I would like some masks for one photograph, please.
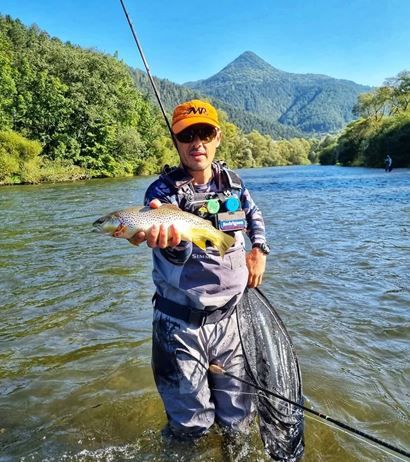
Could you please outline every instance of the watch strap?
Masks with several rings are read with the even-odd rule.
[[[266,255],[268,255],[270,253],[270,249],[268,245],[265,243],[256,243],[252,245],[252,248],[258,248]]]

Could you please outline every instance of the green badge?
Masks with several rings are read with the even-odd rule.
[[[207,207],[207,209],[210,214],[215,214],[219,212],[220,206],[219,201],[215,199],[211,199],[209,200],[208,200],[206,205]]]

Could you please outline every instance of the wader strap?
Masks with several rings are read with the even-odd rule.
[[[221,319],[230,317],[236,308],[236,304],[229,302],[223,307],[210,311],[195,309],[164,298],[156,293],[153,298],[155,302],[154,308],[165,314],[181,320],[187,323],[192,324],[198,327],[208,324],[219,322]]]

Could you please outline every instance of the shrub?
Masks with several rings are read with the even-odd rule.
[[[44,160],[40,171],[41,175],[41,182],[57,182],[72,181],[84,179],[91,177],[84,168],[74,165],[71,161],[67,160],[58,160],[52,161],[48,160]]]
[[[39,156],[42,150],[41,144],[37,141],[29,140],[17,133],[12,131],[4,131],[0,133],[0,183],[4,184],[30,182],[38,182],[40,178],[39,170],[41,163],[41,159]]]

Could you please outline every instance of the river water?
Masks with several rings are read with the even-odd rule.
[[[123,240],[91,234],[91,222],[109,211],[142,202],[144,191],[153,178],[82,181],[74,184],[4,187],[0,188],[0,461],[26,461],[266,461],[256,430],[243,440],[230,441],[217,429],[195,443],[176,443],[160,437],[166,418],[154,385],[150,367],[152,282],[150,250],[144,245],[136,249]],[[272,251],[262,288],[277,309],[293,339],[301,367],[306,405],[407,450],[410,444],[409,408],[410,204],[410,169],[399,169],[389,173],[373,169],[311,166],[252,169],[240,171],[264,215]],[[386,461],[398,460],[355,438],[307,417],[305,462]]]

